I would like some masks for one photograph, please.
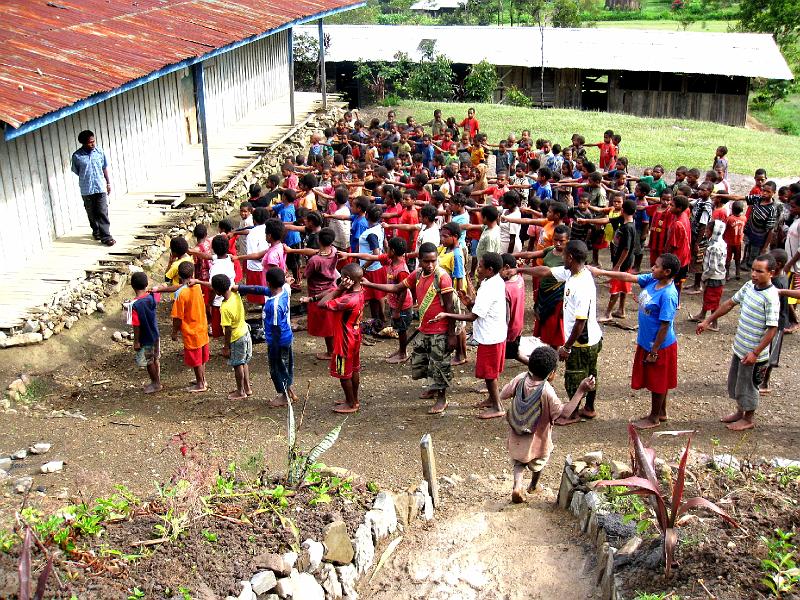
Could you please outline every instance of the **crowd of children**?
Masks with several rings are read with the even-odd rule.
[[[752,429],[759,396],[768,392],[771,369],[778,364],[783,335],[799,329],[794,309],[800,292],[800,182],[778,189],[760,168],[747,195],[731,194],[726,147],[718,147],[709,171],[679,166],[671,183],[659,164],[637,177],[628,172],[628,159],[621,155],[622,136],[608,129],[596,144],[576,133],[564,146],[533,138],[527,130],[490,145],[473,108],[463,120],[444,118],[438,109],[429,123],[397,122],[395,111],[366,123],[348,111],[335,127],[312,136],[309,154],[286,161],[279,175],[251,184],[249,201],[241,203],[238,225],[222,220],[211,237],[205,225],[195,227],[193,248],[180,236],[170,241],[171,258],[162,284],[150,286],[141,272],[130,280],[137,296],[129,307],[137,364],[151,375],[145,393],[162,390],[157,309],[160,294],[172,293],[172,339],[183,338],[185,364],[195,372],[189,392],[206,392],[205,366],[210,356],[209,336],[222,339],[220,351],[234,371],[236,388],[227,397],[241,401],[254,393],[248,366],[254,353],[247,309],[260,311],[270,374],[277,395],[268,403],[275,408],[295,399],[292,311],[306,313],[308,334],[324,339],[325,349],[314,357],[329,362],[330,375],[340,380],[343,396],[332,408],[341,414],[359,411],[360,346],[376,336],[396,336],[399,346],[385,360],[394,365],[410,360],[411,378],[425,382],[419,398],[432,399],[431,414],[446,411],[453,366],[466,362],[468,345],[477,346],[474,376],[485,384],[486,399],[476,404],[479,419],[508,418],[509,450],[514,461],[514,500],[521,500],[524,468],[534,471],[533,488],[551,450],[550,428],[597,417],[597,365],[605,323],[638,330],[631,386],[651,391],[651,412],[635,426],[654,428],[667,418],[667,392],[677,386],[678,348],[673,326],[683,294],[703,294],[701,311],[688,317],[698,322],[697,333],[717,329],[718,320],[739,304],[741,312],[728,379],[729,396],[737,403],[737,411],[721,419],[732,430]],[[503,386],[500,381],[507,358],[528,364],[528,371]],[[572,401],[562,406],[552,385],[559,361],[565,362],[564,388]],[[597,277],[610,279],[610,299],[597,319]],[[725,283],[748,271],[751,279],[728,300],[722,300]],[[626,311],[634,282],[641,290],[636,298],[638,325],[628,324]],[[525,324],[526,274],[532,275],[532,321]],[[543,345],[523,356],[519,340],[531,332]],[[597,165],[589,156],[599,149]]]

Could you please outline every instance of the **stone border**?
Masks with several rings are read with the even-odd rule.
[[[382,491],[376,495],[371,509],[366,512],[352,539],[348,537],[345,522],[335,521],[326,526],[323,541],[303,540],[301,553],[289,552],[282,555],[267,553],[255,557],[253,563],[258,568],[249,581],[240,582],[242,589],[238,596],[228,596],[225,600],[274,600],[290,598],[294,600],[357,600],[358,596],[356,589],[359,583],[364,580],[381,557],[377,550],[390,538],[394,538],[383,552],[390,553],[399,541],[397,535],[418,520],[429,521],[434,518],[433,500],[429,491],[428,482],[423,480],[416,489],[393,493]]]
[[[573,462],[571,455],[567,455],[565,462],[556,502],[559,507],[569,511],[577,520],[577,528],[596,548],[599,568],[596,583],[601,595],[602,600],[625,600],[622,590],[622,580],[615,575],[615,559],[619,560],[623,556],[632,554],[639,546],[642,540],[633,534],[621,545],[620,532],[618,528],[612,529],[610,520],[603,518],[612,514],[603,507],[606,503],[604,495],[589,489],[581,481],[579,475],[574,466],[578,461]],[[599,463],[602,459],[602,452],[588,453],[582,461],[585,468],[588,461],[595,461]]]
[[[47,302],[28,311],[31,316],[20,329],[0,330],[0,349],[34,344],[42,342],[66,329],[71,329],[80,318],[97,312],[106,313],[104,299],[123,290],[131,273],[152,268],[160,257],[168,250],[169,239],[174,236],[190,234],[196,224],[203,223],[207,224],[218,221],[228,216],[248,194],[248,180],[255,178],[262,179],[275,172],[287,157],[307,152],[310,134],[334,125],[343,110],[340,106],[333,106],[326,112],[318,112],[290,131],[287,136],[263,154],[259,162],[250,166],[249,177],[240,177],[227,193],[212,203],[204,203],[181,209],[183,213],[172,226],[152,231],[156,238],[133,249],[128,256],[121,256],[106,268],[96,271],[87,270],[87,275],[69,282]]]

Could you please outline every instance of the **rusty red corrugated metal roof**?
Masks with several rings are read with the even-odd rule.
[[[281,3],[255,0],[3,0],[3,29],[0,33],[0,119],[14,127],[98,93],[110,91],[169,65],[200,56],[219,48],[272,30],[292,21],[359,4],[362,0],[293,0]]]

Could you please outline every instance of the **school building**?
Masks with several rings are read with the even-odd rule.
[[[396,52],[404,52],[415,62],[421,58],[420,43],[434,41],[434,50],[451,60],[458,80],[463,79],[470,66],[485,60],[497,66],[501,81],[495,95],[495,101],[502,101],[507,87],[514,86],[534,101],[534,106],[606,111],[653,117],[671,117],[712,121],[737,126],[745,125],[750,78],[792,79],[792,73],[772,37],[766,34],[690,32],[595,28],[572,29],[568,28],[450,26],[446,27],[337,25],[326,28],[331,41],[326,53],[328,79],[356,105],[367,102],[366,90],[353,78],[355,61],[393,61]],[[297,33],[309,31],[298,27]]]
[[[292,29],[310,21],[322,44],[324,17],[364,5],[362,0],[296,0],[289,3],[272,0],[146,0],[109,2],[4,0],[0,42],[0,224],[0,274],[5,282],[0,297],[0,331],[18,326],[30,305],[42,302],[98,264],[123,257],[151,227],[169,222],[170,214],[188,197],[212,202],[238,172],[280,135],[321,107],[325,95],[294,93],[292,66]],[[109,249],[92,240],[76,177],[70,170],[71,155],[79,146],[76,136],[84,129],[91,129],[108,159],[112,188],[110,207],[111,232],[118,244]]]

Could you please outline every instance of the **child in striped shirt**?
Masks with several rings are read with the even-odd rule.
[[[770,254],[762,254],[754,260],[751,271],[751,281],[746,283],[738,292],[699,324],[696,331],[698,335],[709,328],[710,324],[731,311],[736,304],[740,305],[740,316],[733,343],[733,353],[727,381],[728,395],[737,402],[737,411],[721,418],[729,430],[736,431],[750,430],[755,426],[754,417],[759,398],[759,391],[770,356],[769,347],[778,330],[780,306],[779,294],[772,282],[776,269],[776,259]]]

